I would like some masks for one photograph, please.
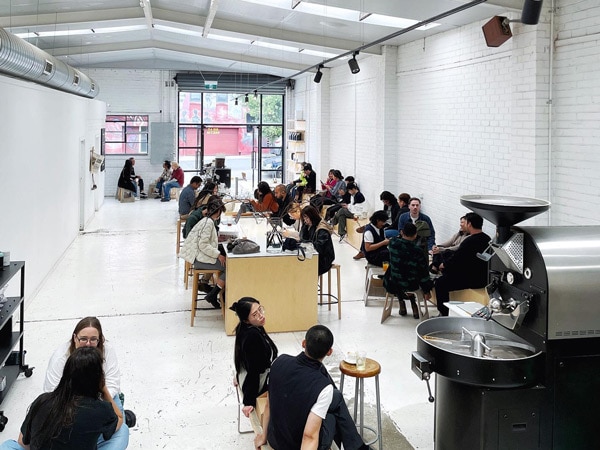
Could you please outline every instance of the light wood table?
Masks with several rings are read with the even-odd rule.
[[[277,253],[266,253],[265,248],[265,225],[255,224],[254,219],[249,218],[240,220],[245,235],[261,245],[261,253],[245,255],[227,254],[226,288],[225,329],[227,335],[233,335],[235,326],[240,322],[235,313],[229,309],[232,303],[246,296],[257,298],[265,309],[267,318],[265,328],[269,333],[278,332],[303,331],[317,324],[318,254],[299,262],[295,254]]]

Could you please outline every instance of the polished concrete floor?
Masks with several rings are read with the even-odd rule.
[[[77,321],[88,314],[100,317],[106,336],[117,348],[122,374],[122,389],[125,394],[125,407],[136,412],[138,424],[131,432],[129,449],[252,449],[252,434],[239,435],[237,431],[237,399],[232,385],[234,337],[225,336],[221,312],[209,309],[198,311],[194,328],[189,326],[190,292],[183,287],[183,261],[175,256],[177,206],[175,201],[166,204],[156,200],[145,200],[121,204],[107,197],[102,208],[80,236],[70,246],[34,298],[27,299],[25,334],[26,363],[35,367],[32,378],[19,377],[1,406],[9,420],[1,439],[16,438],[28,405],[40,393],[48,360],[55,348],[68,339]],[[318,320],[332,330],[335,336],[334,353],[325,362],[335,379],[339,381],[339,362],[349,350],[363,350],[383,366],[380,377],[382,409],[415,449],[433,449],[433,404],[428,403],[426,385],[413,374],[410,368],[411,351],[416,350],[415,321],[411,316],[400,317],[396,311],[384,324],[380,324],[383,301],[372,301],[366,308],[362,300],[364,289],[364,260],[354,261],[355,248],[334,238],[337,263],[341,264],[343,300],[342,319],[338,320],[336,308],[320,307]],[[302,332],[272,334],[281,353],[297,354],[301,348]],[[375,403],[375,388],[373,380],[365,380],[366,402]],[[252,218],[241,218],[242,227],[266,228],[266,224],[254,224]],[[352,394],[353,386],[347,380],[344,395]],[[384,441],[384,449],[395,450],[400,447]]]

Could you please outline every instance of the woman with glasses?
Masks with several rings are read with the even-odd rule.
[[[95,450],[100,436],[109,442],[117,429],[124,426],[122,413],[110,397],[106,397],[102,365],[103,357],[96,348],[78,348],[66,360],[63,374],[54,392],[41,394],[30,406],[22,426],[18,442],[8,440],[0,446],[1,450],[51,449]]]
[[[123,414],[123,407],[119,396],[120,392],[120,372],[115,349],[105,340],[99,320],[95,317],[85,317],[77,323],[69,341],[62,344],[54,353],[49,362],[44,384],[44,392],[53,392],[59,384],[68,358],[77,348],[92,347],[98,349],[104,360],[102,365],[105,381],[102,391],[103,398],[109,398],[113,400]],[[129,429],[124,422],[110,440],[104,440],[101,435],[98,440],[98,449],[107,450],[119,450],[127,448],[129,437]]]
[[[264,329],[265,319],[265,310],[256,299],[249,297],[243,297],[231,305],[230,309],[235,312],[239,319],[239,323],[235,329],[236,337],[234,355],[234,362],[236,370],[235,384],[240,386],[243,394],[243,412],[246,417],[256,408],[256,398],[268,390],[268,376],[272,361],[278,356],[278,349]]]

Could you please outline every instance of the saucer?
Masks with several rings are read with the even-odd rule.
[[[343,361],[347,363],[352,365],[356,365],[356,358],[351,358],[346,357]]]

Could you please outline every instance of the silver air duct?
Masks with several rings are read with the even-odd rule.
[[[0,29],[0,72],[19,78],[29,80],[39,84],[92,99],[99,94],[99,87],[95,81],[81,72],[35,46],[1,28]]]

